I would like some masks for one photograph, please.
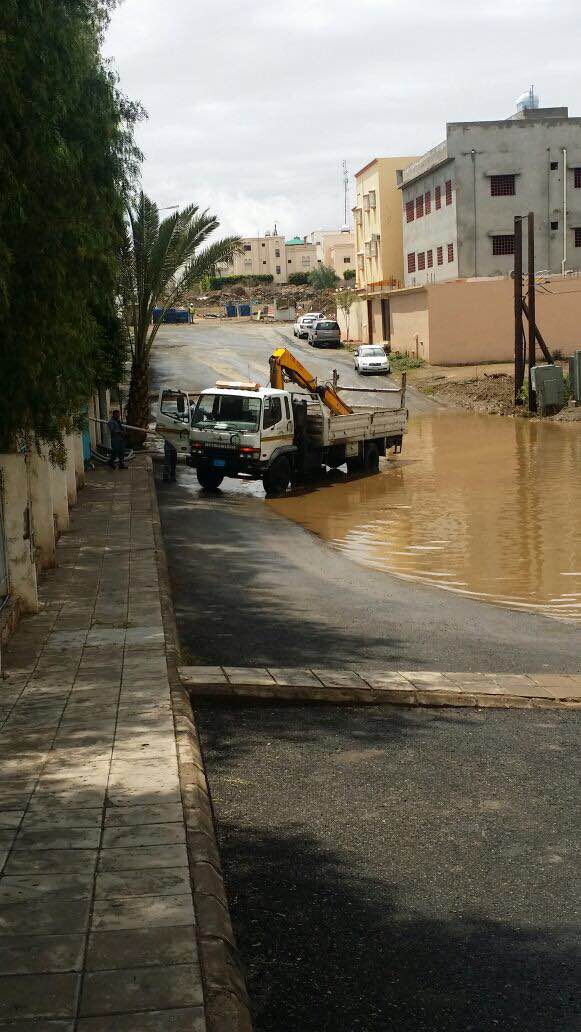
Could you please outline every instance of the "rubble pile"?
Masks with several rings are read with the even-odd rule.
[[[241,284],[234,284],[222,289],[209,291],[201,296],[193,294],[186,300],[196,308],[207,306],[222,306],[246,301],[264,307],[277,302],[280,307],[294,306],[299,314],[308,311],[322,311],[326,316],[334,318],[336,313],[335,289],[319,291],[310,286],[267,284],[248,286]]]

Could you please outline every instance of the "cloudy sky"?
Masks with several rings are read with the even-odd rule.
[[[143,103],[150,117],[138,128],[138,141],[144,153],[143,186],[163,206],[194,201],[218,214],[223,232],[250,235],[277,227],[288,236],[339,226],[343,222],[342,161],[347,159],[353,202],[353,173],[375,155],[418,155],[444,138],[446,121],[501,118],[513,113],[515,98],[533,82],[544,106],[568,104],[571,114],[581,115],[581,23],[578,0],[337,0],[125,0],[113,16],[104,52],[115,61],[125,93]]]

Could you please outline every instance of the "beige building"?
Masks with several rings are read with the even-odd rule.
[[[307,275],[315,269],[317,265],[317,252],[316,245],[309,242],[304,238],[298,236],[286,241],[285,246],[287,281],[290,274],[295,273],[302,273]]]
[[[347,226],[339,230],[326,230],[320,229],[312,231],[307,237],[308,242],[315,244],[317,253],[317,263],[332,267],[339,279],[343,280],[345,271],[355,269],[355,235]]]
[[[284,236],[266,233],[264,237],[251,237],[243,239],[243,251],[234,257],[233,262],[222,268],[222,273],[227,276],[250,275],[273,275],[273,282],[282,283],[287,281],[285,249]]]

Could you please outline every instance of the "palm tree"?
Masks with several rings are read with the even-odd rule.
[[[120,258],[120,293],[129,330],[129,342],[131,353],[131,374],[126,417],[128,424],[146,429],[149,417],[149,364],[151,349],[162,320],[152,323],[154,308],[159,307],[165,312],[169,308],[181,304],[187,295],[204,277],[215,274],[218,265],[229,262],[243,248],[240,239],[234,236],[222,239],[201,248],[202,243],[220,226],[217,217],[193,204],[172,213],[160,222],[158,206],[141,190],[136,206],[129,210]]]

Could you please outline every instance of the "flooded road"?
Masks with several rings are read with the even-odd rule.
[[[372,568],[411,578],[468,596],[514,608],[581,622],[581,431],[579,426],[557,426],[547,423],[446,411],[411,418],[402,456],[385,461],[381,475],[349,481],[340,477],[306,494],[295,495],[268,503],[278,512],[319,535],[351,559]]]

